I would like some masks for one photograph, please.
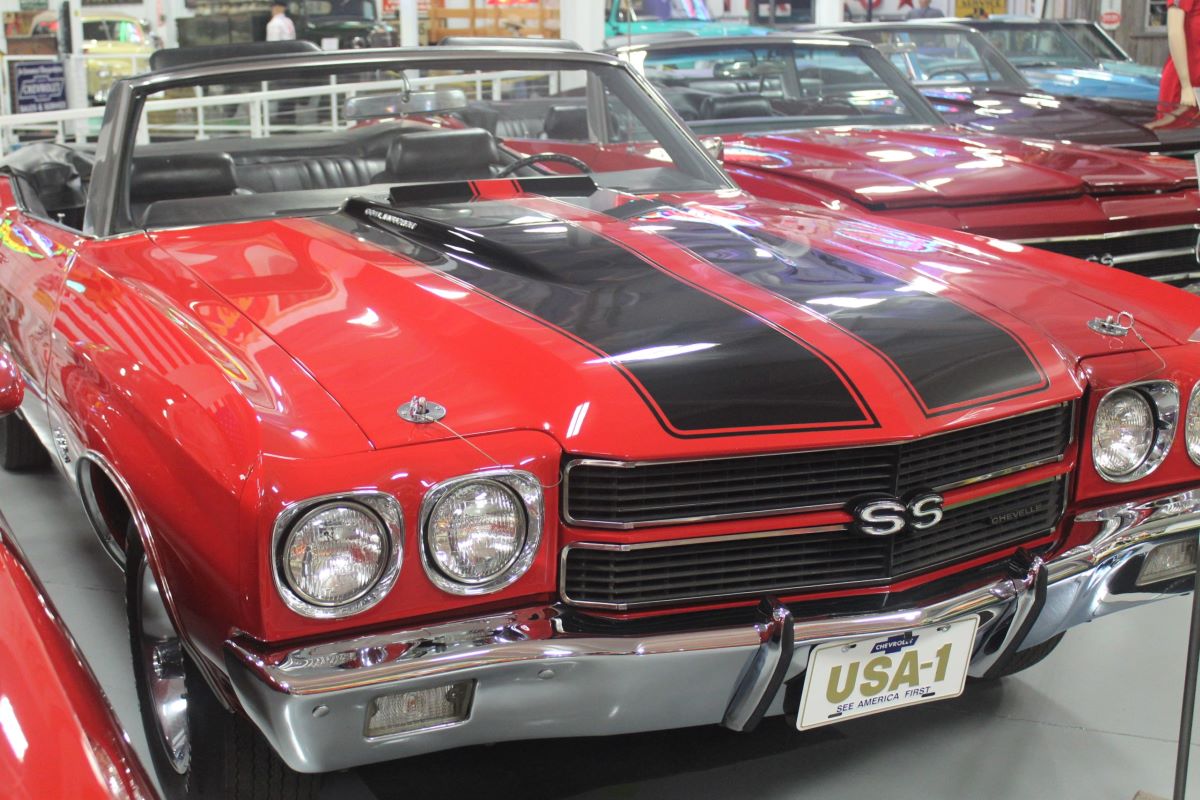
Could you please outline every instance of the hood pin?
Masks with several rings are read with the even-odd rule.
[[[424,424],[436,422],[444,418],[447,412],[445,407],[435,402],[429,400],[424,396],[415,395],[410,401],[401,405],[397,410],[397,414],[406,421],[417,424]]]
[[[1104,319],[1097,317],[1090,320],[1087,324],[1090,329],[1103,335],[1122,337],[1127,335],[1134,328],[1134,316],[1125,310],[1116,314],[1115,318],[1111,315]]]

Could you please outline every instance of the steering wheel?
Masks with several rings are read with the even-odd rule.
[[[931,79],[940,75],[959,75],[965,83],[971,81],[965,70],[960,67],[947,66],[931,68],[925,72],[926,79]]]
[[[552,162],[568,164],[586,174],[592,173],[590,166],[580,159],[568,155],[551,152],[545,152],[521,158],[505,167],[496,174],[495,178],[505,178],[517,171],[540,162]]]

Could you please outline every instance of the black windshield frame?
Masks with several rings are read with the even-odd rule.
[[[146,74],[115,82],[105,112],[84,221],[85,235],[102,237],[142,230],[134,221],[129,202],[129,178],[138,127],[147,97],[164,91],[202,85],[278,80],[281,74],[297,75],[386,69],[403,70],[530,68],[547,71],[604,70],[620,97],[640,118],[680,171],[697,179],[713,191],[737,188],[640,73],[609,55],[571,50],[536,49],[516,47],[474,47],[398,48],[259,57]]]

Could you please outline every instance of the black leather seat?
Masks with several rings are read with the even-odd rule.
[[[588,124],[588,109],[584,106],[554,106],[547,112],[543,126],[545,134],[547,139],[565,141],[590,141],[590,136]]]
[[[143,156],[132,160],[130,175],[130,208],[135,220],[139,219],[147,206],[158,201],[229,195],[234,194],[238,187],[235,177],[232,157],[228,153],[215,152],[160,156]]]
[[[236,171],[238,185],[245,189],[258,193],[352,187],[370,185],[385,168],[385,159],[345,156],[321,156],[303,159],[277,160],[238,165]]]
[[[495,139],[488,131],[476,128],[460,129],[441,129],[403,133],[395,138],[388,150],[384,180],[404,182],[467,180],[490,178],[501,161]]]
[[[730,95],[728,96],[713,96],[705,98],[700,109],[700,115],[701,119],[714,120],[759,117],[768,117],[772,115],[772,108],[769,100],[759,95]]]

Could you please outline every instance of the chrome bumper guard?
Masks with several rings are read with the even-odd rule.
[[[226,643],[226,666],[242,706],[288,765],[302,772],[322,772],[470,745],[511,740],[619,734],[714,724],[747,731],[764,716],[785,713],[782,684],[804,673],[812,646],[828,641],[890,634],[976,615],[981,617],[970,675],[984,677],[1015,651],[1041,643],[1072,627],[1121,609],[1169,596],[1128,590],[1134,583],[1127,576],[1156,545],[1200,531],[1200,489],[1144,503],[1110,507],[1079,515],[1075,521],[1101,524],[1095,539],[1048,562],[1030,558],[1017,575],[923,607],[861,615],[795,619],[784,605],[765,599],[761,622],[730,627],[637,636],[570,632],[563,626],[564,608],[547,606],[264,654],[233,640]],[[369,704],[381,694],[439,686],[473,680],[474,702],[464,722],[370,739],[363,730]]]

